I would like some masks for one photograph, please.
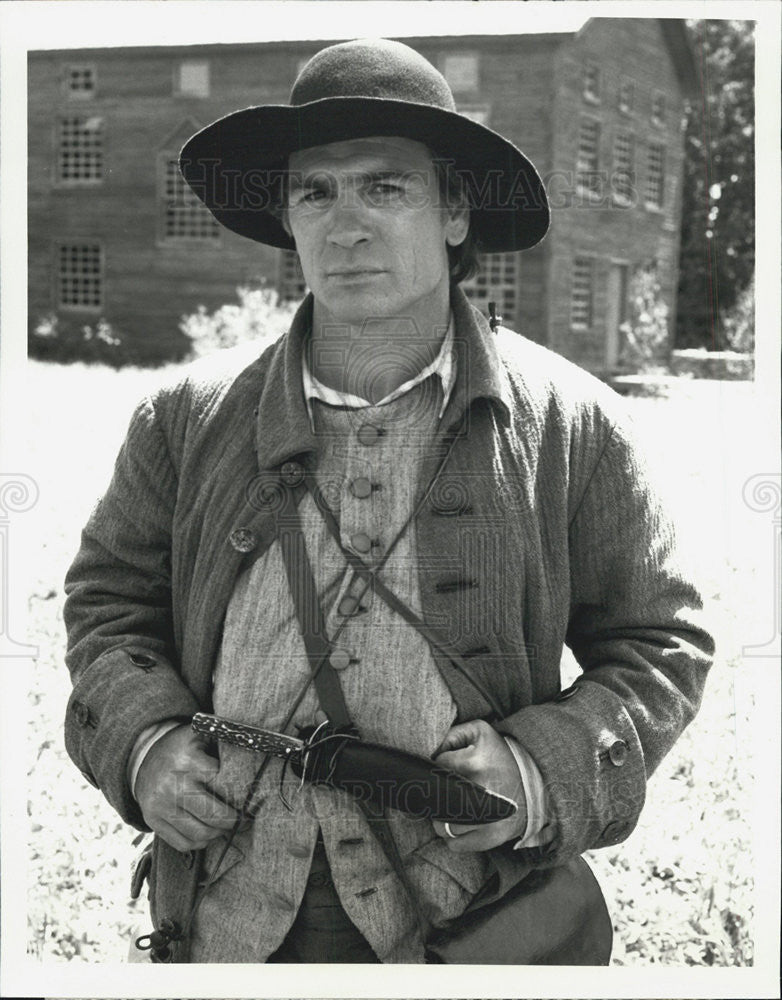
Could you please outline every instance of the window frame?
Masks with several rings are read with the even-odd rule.
[[[280,302],[301,302],[308,289],[297,252],[293,250],[280,249],[277,264],[276,288]],[[302,287],[302,291],[292,294],[288,293],[289,285],[294,282]],[[288,272],[291,268],[297,273],[292,276]],[[301,282],[297,279],[301,276]]]
[[[219,248],[223,242],[223,228],[205,206],[190,189],[181,174],[178,165],[179,153],[173,150],[163,151],[157,153],[156,190],[157,247],[166,249],[202,247]],[[186,199],[196,199],[191,204],[209,217],[210,225],[214,227],[214,236],[205,237],[192,235],[186,236],[167,234],[167,194],[168,172],[170,164],[174,166],[172,172],[180,185]]]
[[[479,271],[469,279],[461,282],[460,286],[470,302],[480,309],[487,310],[489,301],[495,301],[501,324],[514,330],[518,324],[520,265],[518,253],[508,252],[481,254]],[[497,280],[493,272],[494,267],[500,268],[500,278]],[[496,283],[491,283],[494,276]]]
[[[97,67],[96,63],[66,63],[64,66],[64,72],[62,82],[62,88],[66,99],[80,103],[86,101],[92,100],[96,97],[98,80]],[[92,75],[93,81],[93,86],[91,90],[75,90],[70,86],[72,78],[72,74],[77,71],[83,72],[87,71]]]
[[[590,58],[584,60],[582,67],[581,78],[581,95],[583,100],[592,105],[598,105],[602,103],[602,72],[599,62],[594,59]],[[596,82],[596,89],[593,91],[588,87],[591,71],[594,71]]]
[[[101,239],[76,237],[66,240],[55,240],[52,244],[52,252],[55,258],[55,266],[51,269],[54,288],[52,300],[55,304],[55,311],[59,313],[66,313],[70,315],[81,314],[86,314],[92,317],[100,316],[104,312],[106,301],[105,261],[106,257],[104,243]],[[99,256],[99,277],[100,303],[96,305],[86,305],[63,303],[61,299],[61,283],[62,279],[61,264],[61,250],[68,248],[77,248],[80,247],[97,247]]]
[[[635,105],[635,80],[629,77],[621,77],[617,97],[617,104],[619,112],[623,115],[629,116],[633,114]],[[623,100],[623,89],[629,88],[629,101]]]
[[[654,140],[647,143],[643,200],[644,205],[647,210],[661,213],[665,211],[665,191],[667,148],[665,142]],[[651,175],[652,150],[660,150],[659,189],[659,202],[649,199],[649,187]]]
[[[617,127],[614,132],[612,148],[612,174],[611,193],[614,203],[623,207],[632,207],[637,201],[636,178],[636,136],[631,129],[624,127]],[[625,175],[628,193],[617,189],[616,180],[621,175],[617,162],[617,148],[621,138],[627,138],[629,149],[629,165]]]
[[[571,257],[570,278],[569,313],[569,330],[580,333],[593,331],[595,319],[595,267],[596,259],[594,255],[588,254],[578,254]],[[585,263],[589,269],[589,288],[588,321],[583,323],[574,321],[574,299],[576,271],[578,263]]]
[[[476,50],[460,50],[443,53],[440,62],[440,69],[455,97],[459,95],[475,95],[480,92],[481,80],[481,65],[480,52]],[[475,65],[474,81],[466,86],[453,83],[448,77],[447,64],[449,59],[473,60]]]
[[[176,98],[183,98],[193,100],[207,100],[211,95],[212,85],[211,62],[209,59],[186,59],[179,59],[174,65],[172,73],[173,77],[172,82],[172,96]],[[181,84],[181,72],[183,67],[188,64],[193,65],[206,66],[206,93],[195,93],[182,89]]]
[[[575,169],[576,189],[581,195],[585,195],[591,200],[598,200],[602,197],[601,168],[601,145],[603,129],[603,123],[601,119],[587,114],[580,114],[575,155]],[[594,175],[595,181],[592,185],[582,182],[582,176],[585,172],[581,170],[579,164],[582,148],[581,143],[582,129],[585,124],[593,125],[596,131],[595,144],[595,163],[594,170],[589,172]]]
[[[107,142],[108,134],[106,126],[106,117],[101,114],[89,114],[85,111],[77,111],[69,109],[65,112],[59,113],[55,119],[53,133],[54,187],[64,189],[99,187],[105,183],[106,175],[106,165],[108,146]],[[66,119],[82,120],[97,119],[100,123],[100,172],[98,177],[74,177],[66,178],[62,176],[63,156],[63,126]]]

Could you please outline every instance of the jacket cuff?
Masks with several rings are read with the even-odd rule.
[[[625,705],[617,695],[602,685],[582,678],[553,702],[527,707],[495,725],[499,732],[515,737],[534,759],[542,776],[556,836],[549,844],[517,851],[529,863],[538,866],[559,864],[587,850],[619,843],[629,835],[637,823],[645,799],[646,775],[643,751],[636,731]]]
[[[149,830],[132,795],[128,779],[128,763],[140,735],[149,727],[174,718],[188,722],[200,706],[171,663],[158,653],[135,644],[111,649],[96,660],[78,677],[67,706],[65,724],[65,743],[67,751],[88,782],[99,788],[124,821],[139,829]]]

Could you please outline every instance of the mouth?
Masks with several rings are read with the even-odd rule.
[[[365,277],[384,273],[383,269],[369,268],[348,268],[344,269],[334,269],[327,272],[328,277],[350,278],[359,277]]]

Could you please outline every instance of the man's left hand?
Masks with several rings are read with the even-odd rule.
[[[482,719],[453,726],[446,735],[434,758],[435,763],[452,769],[492,791],[512,799],[518,804],[518,810],[512,817],[492,823],[479,825],[448,824],[449,836],[444,823],[434,821],[435,832],[443,838],[451,851],[458,853],[488,850],[524,835],[527,822],[526,801],[518,765],[505,739]]]

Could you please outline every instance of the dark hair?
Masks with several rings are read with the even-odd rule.
[[[452,284],[457,284],[474,276],[480,269],[480,245],[475,233],[471,217],[465,240],[457,246],[447,245],[450,279]],[[439,193],[446,205],[457,205],[469,203],[461,178],[453,168],[452,161],[440,158],[433,152],[432,157],[439,187]]]

